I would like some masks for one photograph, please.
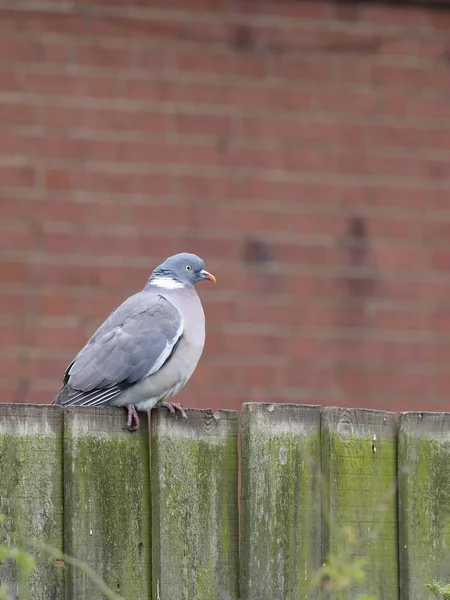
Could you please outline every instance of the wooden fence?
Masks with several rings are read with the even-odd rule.
[[[106,597],[84,568],[71,565],[70,557],[80,560],[99,575],[118,598],[134,600],[307,600],[336,597],[327,580],[314,584],[315,575],[329,553],[351,562],[358,557],[366,558],[366,581],[345,597],[355,598],[358,592],[372,594],[379,600],[422,600],[435,597],[424,585],[434,579],[450,583],[450,414],[405,413],[397,420],[395,413],[314,406],[244,403],[239,423],[235,411],[189,410],[187,422],[161,408],[152,412],[150,437],[144,417],[140,433],[124,431],[125,411],[111,408],[71,409],[49,406],[0,404],[0,513],[4,518],[0,528],[0,546],[17,538],[30,545],[37,565],[29,580],[22,581],[12,561],[0,563],[0,583],[10,583],[14,598],[21,600],[99,600]],[[238,503],[239,465],[241,486],[240,516]],[[49,553],[42,542],[57,550]]]

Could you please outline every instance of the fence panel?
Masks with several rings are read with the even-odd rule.
[[[238,600],[238,496],[237,413],[233,411],[187,410],[188,419],[184,420],[178,415],[172,416],[164,409],[156,409],[152,414],[152,440],[151,444],[153,535],[153,600]]]
[[[23,600],[64,600],[64,572],[53,557],[31,543],[35,540],[46,543],[56,550],[62,551],[63,543],[62,454],[62,433],[63,417],[62,410],[55,406],[40,406],[21,404],[0,404],[0,511],[3,521],[0,525],[0,545],[15,546],[17,541],[19,548],[29,550],[36,558],[36,568],[26,583],[21,581],[13,561],[0,562],[0,584],[10,585],[11,598]]]
[[[425,584],[430,583],[435,579],[446,584],[450,583],[450,413],[425,413],[412,412],[400,415],[399,432],[399,470],[400,565],[401,600],[422,600],[436,596],[425,589]]]
[[[363,557],[366,561],[366,578],[361,591],[372,594],[379,600],[395,600],[398,596],[397,493],[396,485],[397,463],[397,425],[395,413],[358,409],[324,408],[322,412],[322,460],[324,492],[322,497],[323,507],[323,550],[325,559],[331,553],[344,560],[351,561]]]
[[[141,418],[141,431],[132,433],[125,429],[125,410],[116,408],[76,408],[65,409],[64,452],[65,516],[64,526],[66,554],[82,560],[98,574],[114,593],[126,600],[149,600],[151,587],[150,560],[150,526],[148,436],[147,418]],[[67,568],[67,597],[94,600],[104,600],[105,596],[86,572],[78,568]]]
[[[321,557],[320,469],[320,407],[283,404],[246,403],[242,406],[241,429],[242,500],[241,531],[241,600],[295,600],[299,598],[315,599],[318,593],[312,587],[313,575],[320,566]]]

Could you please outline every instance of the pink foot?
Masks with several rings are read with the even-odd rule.
[[[187,416],[181,404],[179,403],[175,403],[167,401],[163,401],[160,406],[165,407],[168,409],[171,414],[175,414],[176,411],[179,411],[183,418],[187,420]]]
[[[138,415],[136,409],[134,405],[127,405],[128,416],[127,421],[127,429],[130,431],[138,431],[140,428],[140,423]],[[134,426],[132,425],[133,421],[134,419],[135,424]]]

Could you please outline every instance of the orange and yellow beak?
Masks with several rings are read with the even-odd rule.
[[[215,283],[216,283],[216,279],[215,276],[205,270],[202,270],[200,273],[203,279],[209,280]]]

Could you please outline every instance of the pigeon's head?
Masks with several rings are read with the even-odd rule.
[[[170,257],[154,270],[151,276],[149,284],[170,289],[174,289],[186,286],[193,286],[200,281],[207,280],[216,281],[215,277],[204,269],[204,262],[201,258],[194,254],[186,253],[181,253]]]

